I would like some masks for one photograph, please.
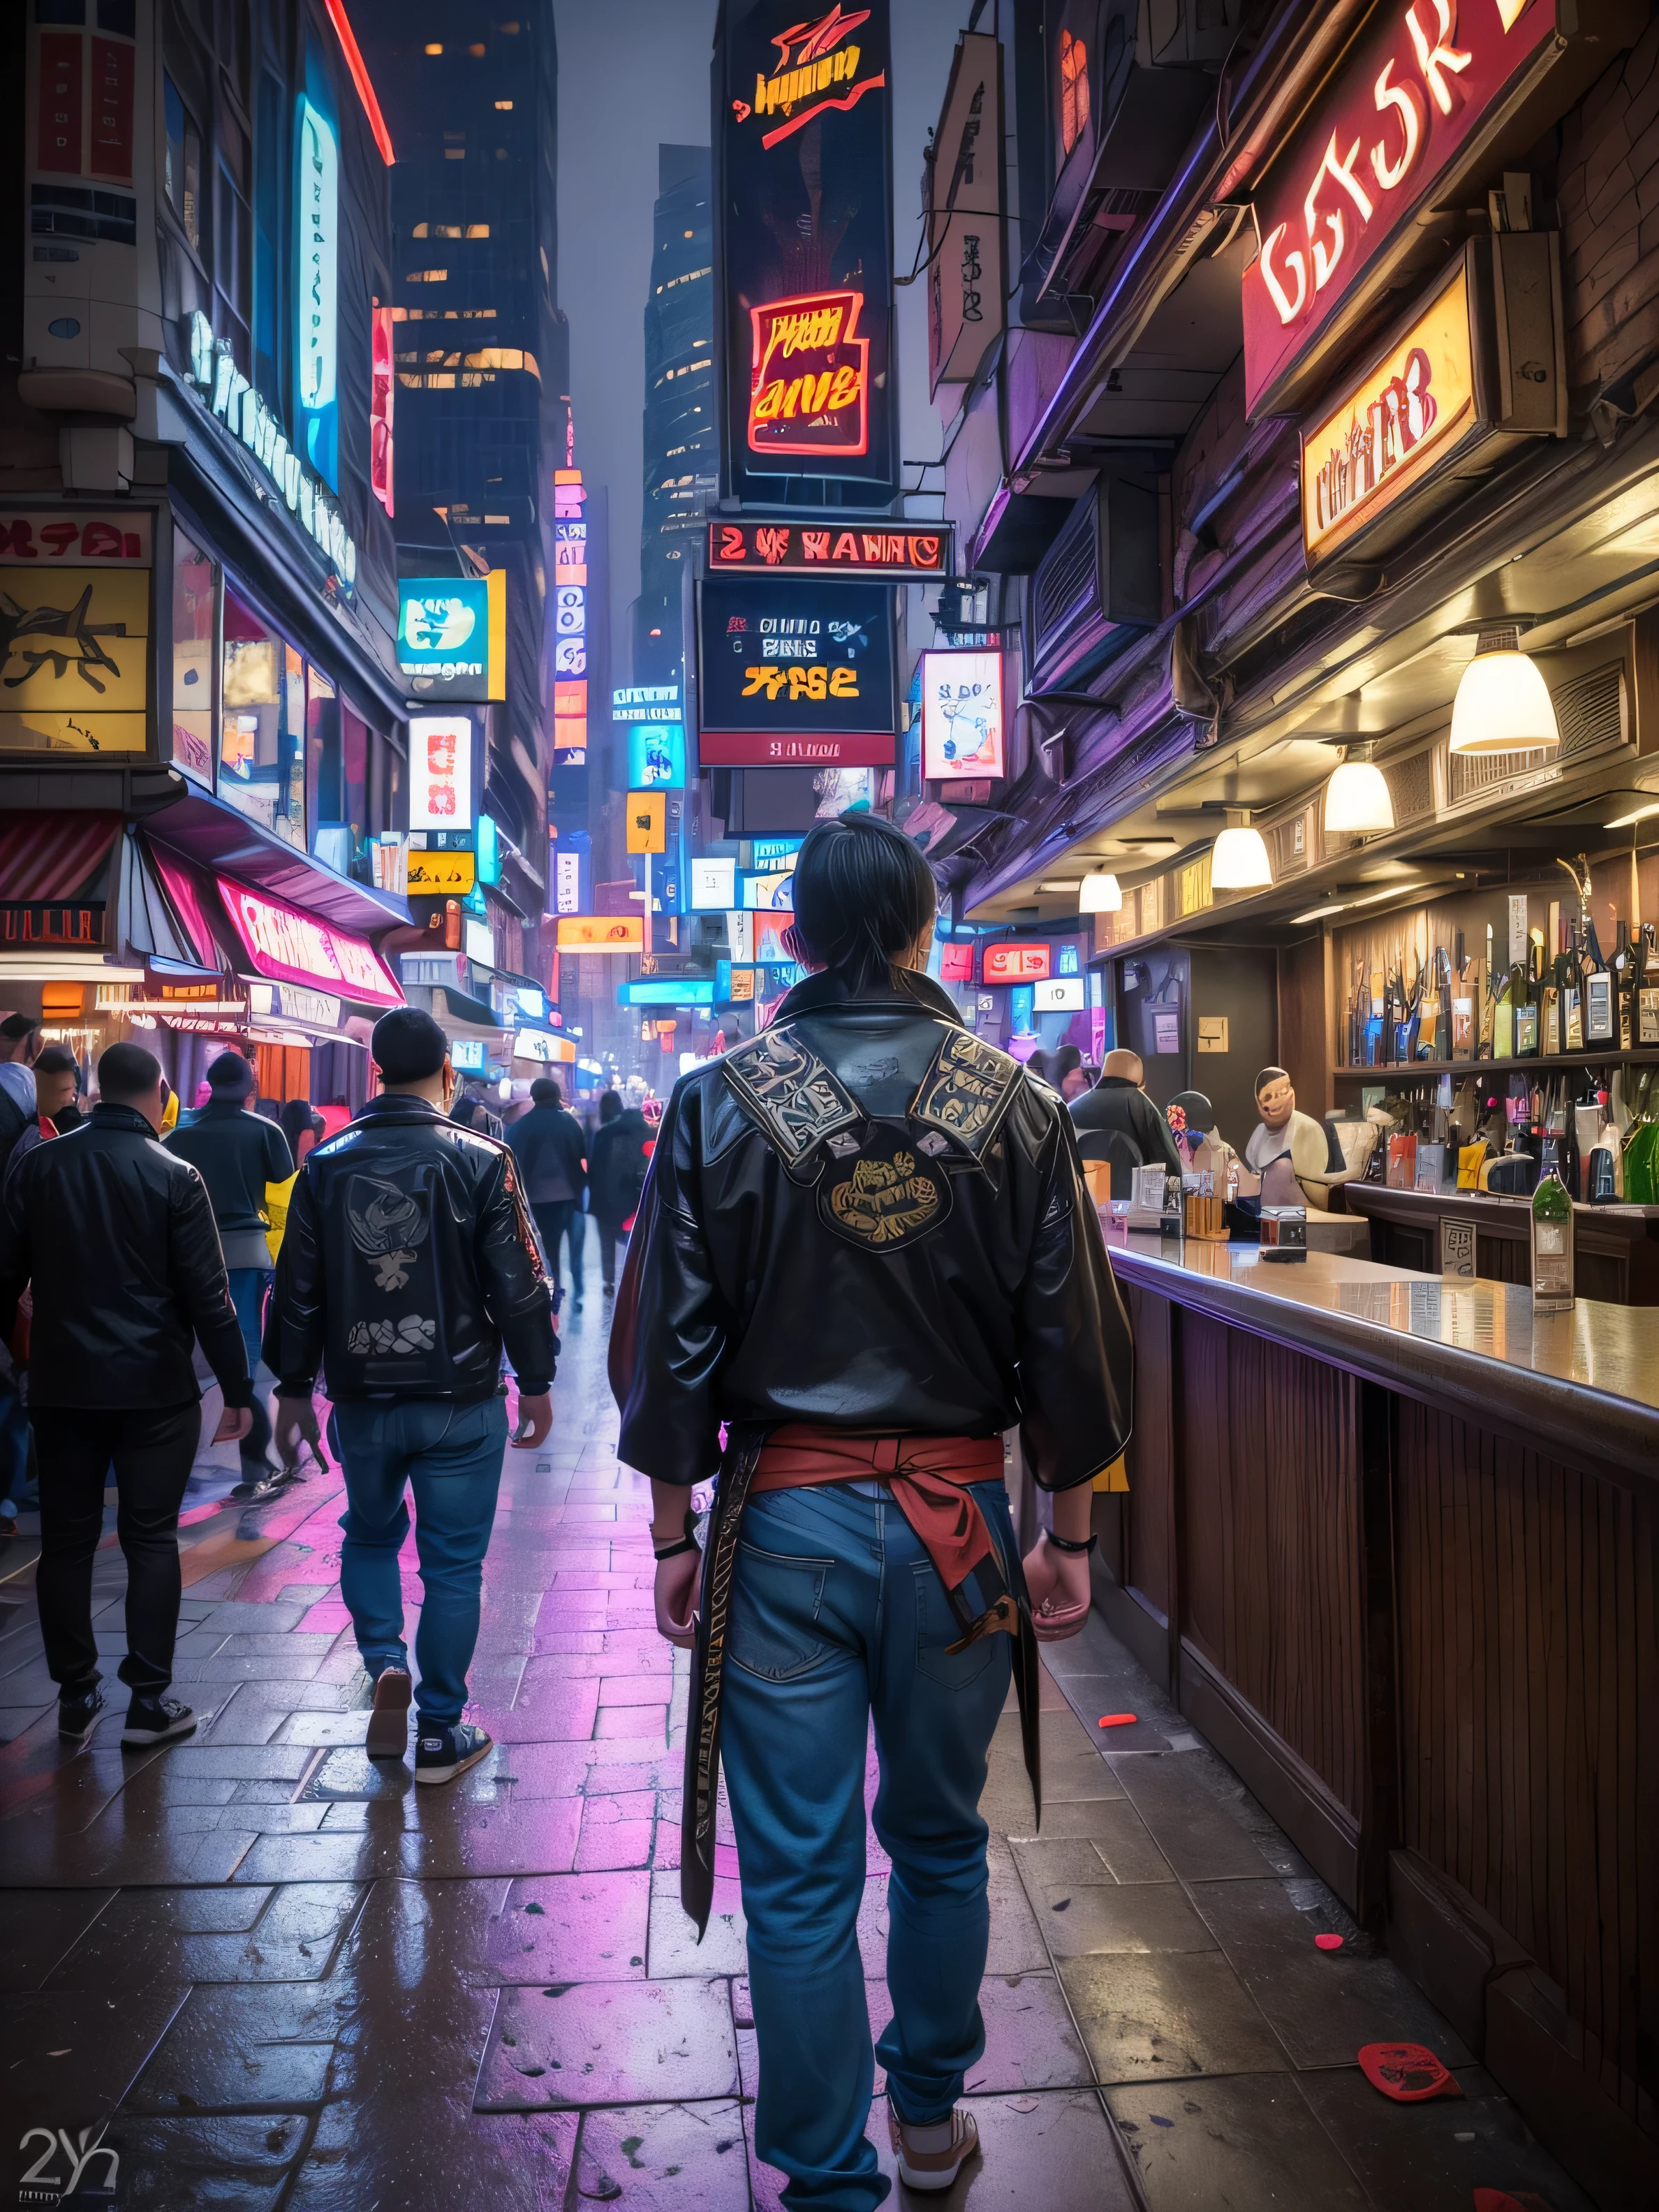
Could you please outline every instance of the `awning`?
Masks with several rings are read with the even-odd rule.
[[[146,820],[146,834],[152,841],[200,867],[234,877],[337,927],[367,939],[394,925],[409,925],[410,917],[406,900],[334,873],[252,820],[199,792],[191,792]]]
[[[88,879],[100,872],[123,821],[119,813],[65,811],[18,812],[0,827],[0,883],[6,901],[24,903],[68,902],[89,890]]]

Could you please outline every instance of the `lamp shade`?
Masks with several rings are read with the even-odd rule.
[[[1081,882],[1079,910],[1082,913],[1115,912],[1121,910],[1123,903],[1121,890],[1115,875],[1096,870],[1085,875]]]
[[[1395,825],[1390,793],[1382,771],[1370,761],[1346,759],[1334,769],[1326,788],[1323,826],[1328,832],[1361,835],[1392,830]]]
[[[1489,650],[1486,635],[1460,680],[1454,704],[1449,738],[1450,751],[1478,755],[1545,749],[1559,744],[1559,732],[1548,688],[1536,663],[1510,642],[1514,633],[1507,633],[1504,642]]]
[[[1211,878],[1213,890],[1243,890],[1271,886],[1273,880],[1271,864],[1261,833],[1247,824],[1223,829],[1212,847]]]

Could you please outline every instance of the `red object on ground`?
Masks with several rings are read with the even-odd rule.
[[[1124,1712],[1101,1717],[1098,1724],[1101,1728],[1106,1728],[1133,1724],[1138,1717],[1133,1713]]]
[[[1338,1950],[1342,1947],[1344,1939],[1339,1935],[1333,1933],[1322,1933],[1316,1936],[1314,1940],[1317,1948],[1328,1952]]]
[[[1413,2043],[1373,2043],[1359,2049],[1357,2061],[1371,2085],[1395,2102],[1418,2102],[1440,2096],[1462,2097],[1462,2087],[1430,2048]]]
[[[1546,2199],[1533,2192],[1513,2193],[1502,2190],[1477,2187],[1474,2191],[1474,2212],[1552,2212],[1552,2209]]]

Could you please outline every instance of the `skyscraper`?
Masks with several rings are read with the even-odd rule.
[[[634,641],[634,675],[640,684],[678,681],[683,658],[681,583],[689,563],[695,566],[709,505],[718,490],[718,441],[713,383],[713,314],[710,155],[707,148],[660,144],[651,286],[645,314],[646,390],[641,586]]]

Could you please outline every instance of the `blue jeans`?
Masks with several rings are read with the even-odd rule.
[[[498,1396],[466,1407],[432,1400],[335,1404],[330,1432],[345,1477],[348,1510],[342,1518],[341,1585],[364,1663],[372,1678],[387,1666],[408,1668],[398,1553],[410,1526],[404,1486],[412,1489],[423,1599],[416,1646],[421,1721],[444,1727],[459,1721],[467,1697],[466,1674],[478,1634],[482,1567],[493,1524],[507,1430],[505,1401]]]
[[[230,1293],[243,1337],[250,1378],[256,1377],[260,1358],[265,1294],[273,1279],[272,1269],[239,1268],[228,1271]],[[240,1441],[240,1455],[245,1464],[265,1467],[272,1432],[267,1405],[256,1381],[252,1400],[252,1422],[248,1434]]]
[[[1012,1644],[998,1633],[950,1656],[958,1633],[938,1574],[897,1507],[873,1483],[767,1493],[747,1504],[735,1568],[722,1716],[722,1752],[738,1851],[760,2067],[755,2138],[760,2156],[791,2177],[782,2201],[795,2212],[872,2212],[889,2191],[866,2136],[874,2069],[856,1924],[866,1870],[863,1790],[868,1722],[872,1713],[881,1774],[872,1825],[891,1863],[886,1972],[893,2015],[878,2044],[895,2110],[915,2125],[947,2117],[985,2043],[977,1996],[988,1945],[987,1826],[978,1813],[991,1738],[1011,1681]],[[1001,1482],[973,1486],[1006,1564],[1017,1574],[1017,1548]]]

